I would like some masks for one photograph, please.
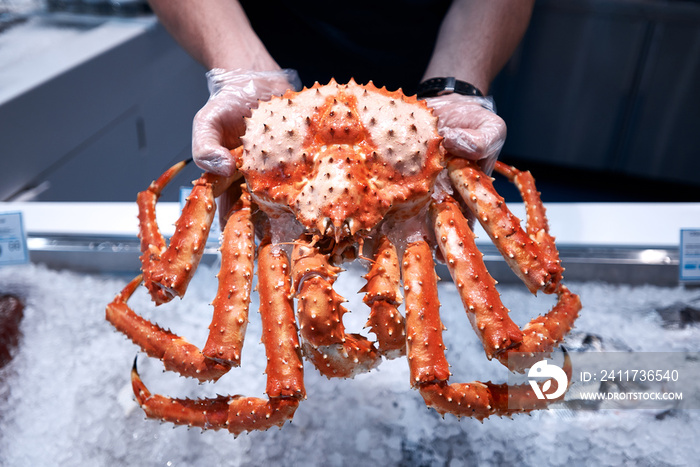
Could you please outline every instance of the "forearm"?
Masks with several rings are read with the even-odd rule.
[[[267,51],[253,30],[242,8],[237,0],[148,0],[162,23],[170,33],[190,55],[208,69],[216,68],[233,69],[240,68],[259,71],[276,70],[280,68]]]
[[[435,77],[452,76],[472,84],[486,94],[492,81],[508,60],[516,48],[527,28],[535,0],[455,0],[444,20],[440,30],[434,53],[424,75],[424,79]]]

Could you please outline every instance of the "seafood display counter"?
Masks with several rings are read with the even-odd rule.
[[[346,465],[359,461],[380,465],[470,465],[477,464],[568,465],[683,465],[700,455],[693,428],[700,425],[700,390],[687,390],[682,401],[671,400],[649,409],[630,402],[595,401],[584,404],[576,400],[527,415],[483,420],[444,418],[426,407],[419,393],[411,388],[406,358],[384,361],[377,369],[349,380],[328,380],[309,364],[304,368],[307,399],[301,402],[292,422],[282,428],[235,437],[228,432],[177,427],[147,419],[133,400],[129,371],[137,355],[141,376],[152,391],[179,397],[213,397],[217,394],[263,395],[265,390],[265,357],[256,295],[253,299],[242,364],[214,383],[199,383],[162,372],[162,364],[147,357],[105,321],[105,307],[139,270],[135,203],[3,203],[0,212],[22,212],[30,262],[0,267],[0,294],[18,298],[23,305],[21,320],[0,373],[0,464],[5,465],[321,465]],[[680,230],[700,228],[700,204],[688,203],[660,204],[551,204],[546,205],[552,233],[556,236],[569,288],[581,297],[583,308],[575,327],[563,343],[570,352],[677,352],[693,358],[700,347],[700,290],[692,283],[679,283]],[[132,298],[131,306],[139,313],[201,346],[207,336],[219,262],[215,241],[211,243],[185,297],[154,309],[143,289]],[[509,381],[508,369],[485,357],[483,347],[469,325],[454,284],[445,275],[439,286],[445,343],[453,381]],[[552,297],[531,295],[524,286],[513,281],[483,233],[479,244],[514,320],[521,325],[552,307]],[[368,317],[361,293],[363,272],[352,266],[340,275],[337,288],[349,301],[344,321],[347,328],[359,333]],[[164,203],[157,208],[161,227],[171,226],[179,211],[178,203]]]

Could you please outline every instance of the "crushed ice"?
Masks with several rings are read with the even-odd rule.
[[[226,431],[202,431],[146,420],[130,395],[129,372],[137,348],[104,320],[104,308],[129,278],[59,272],[35,265],[0,268],[0,292],[18,294],[26,303],[20,346],[13,361],[0,371],[0,465],[24,466],[53,465],[342,465],[364,460],[376,465],[463,465],[484,464],[564,465],[585,463],[600,465],[681,465],[688,459],[700,459],[700,446],[689,426],[700,426],[699,410],[680,410],[667,413],[640,410],[584,412],[552,410],[506,419],[475,420],[441,416],[426,408],[418,392],[410,389],[406,359],[385,361],[379,369],[351,380],[328,380],[307,363],[305,373],[308,397],[285,428],[234,437]],[[637,351],[698,350],[700,326],[668,327],[655,310],[696,299],[699,291],[681,287],[671,288],[622,286],[596,283],[571,283],[570,288],[581,295],[584,307],[571,339],[590,340]],[[222,393],[263,396],[265,355],[260,340],[260,320],[253,300],[241,368],[234,369],[216,384],[199,384],[162,371],[162,364],[139,354],[139,370],[152,391],[179,397],[204,397]],[[468,323],[452,283],[440,282],[444,334],[455,382],[475,379],[505,381],[507,374],[502,366],[488,360]],[[142,289],[129,302],[139,312],[202,346],[205,341],[216,284],[213,269],[202,265],[185,298],[155,309]],[[345,322],[351,333],[361,329],[368,315],[359,295],[355,293],[362,285],[361,272],[351,268],[341,275],[340,292],[350,300]],[[531,298],[524,287],[502,286],[503,298],[520,325],[550,306],[549,297]]]

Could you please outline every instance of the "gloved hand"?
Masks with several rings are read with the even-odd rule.
[[[495,112],[493,101],[489,98],[456,94],[449,94],[441,96],[426,98],[426,104],[433,109],[434,115],[438,117],[438,132],[444,138],[443,145],[454,156],[466,158],[472,160],[478,160],[482,169],[487,175],[491,173],[506,138],[506,124]]]
[[[289,69],[259,72],[238,69],[230,71],[219,69],[213,69],[207,73],[207,78],[210,95],[209,100],[196,115],[193,122],[192,152],[195,163],[205,171],[227,176],[231,175],[237,170],[229,150],[241,145],[240,138],[245,132],[244,117],[250,116],[252,108],[257,107],[258,100],[268,100],[274,95],[280,95],[290,88],[298,90],[302,87],[297,71]]]

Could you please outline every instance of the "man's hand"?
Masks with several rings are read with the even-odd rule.
[[[489,175],[492,171],[506,137],[506,123],[493,110],[493,102],[488,98],[455,94],[425,98],[427,105],[433,109],[434,113],[438,118],[438,132],[444,138],[443,145],[452,155],[478,161],[483,171]]]
[[[298,89],[301,85],[297,72],[289,69],[274,71],[257,72],[238,69],[231,71],[220,69],[214,69],[206,73],[211,97],[196,115],[193,122],[192,150],[194,162],[205,171],[227,176],[234,175],[236,168],[229,150],[241,145],[240,138],[245,132],[244,118],[250,116],[252,108],[257,107],[258,100],[268,100],[274,95],[280,95],[290,88]]]

